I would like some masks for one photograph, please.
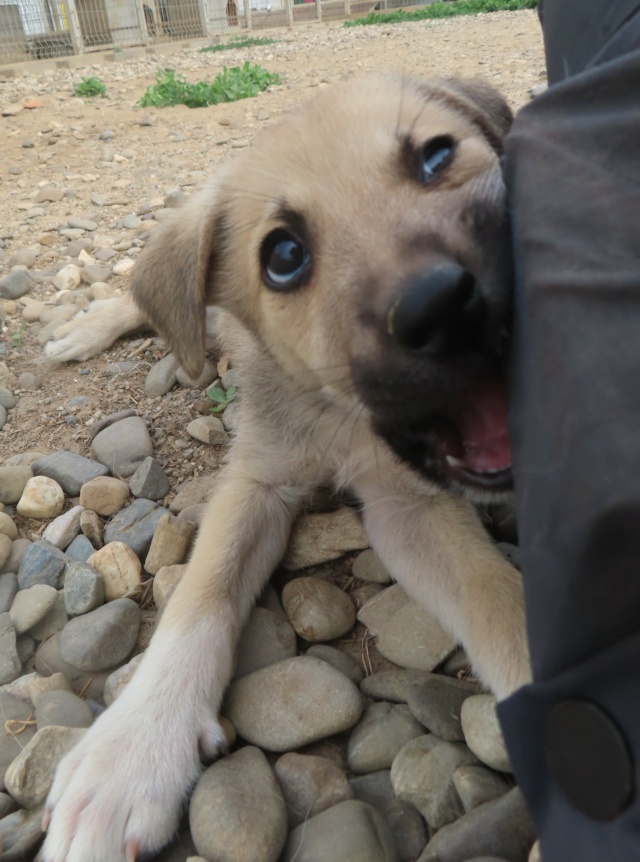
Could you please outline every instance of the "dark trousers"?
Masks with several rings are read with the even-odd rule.
[[[544,862],[632,862],[640,859],[640,16],[638,0],[545,0],[543,19],[550,89],[520,112],[506,143],[505,170],[512,214],[516,283],[511,425],[516,494],[534,681],[500,705],[500,715],[516,775],[536,822]]]

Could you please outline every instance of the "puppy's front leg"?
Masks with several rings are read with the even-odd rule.
[[[169,841],[176,829],[183,800],[200,770],[199,747],[211,756],[225,746],[224,734],[215,717],[232,671],[235,644],[257,594],[284,553],[290,528],[302,494],[289,487],[260,484],[237,458],[224,471],[200,528],[195,550],[184,577],[171,598],[150,645],[131,683],[60,765],[47,804],[52,819],[41,857],[44,862],[128,862],[140,852],[153,852]]]
[[[418,603],[436,615],[442,624],[465,648],[476,673],[498,698],[503,698],[530,680],[531,675],[526,635],[523,591],[520,575],[495,548],[486,534],[471,504],[444,492],[416,495],[381,491],[376,487],[365,483],[357,490],[364,504],[364,524],[373,547],[392,575]]]

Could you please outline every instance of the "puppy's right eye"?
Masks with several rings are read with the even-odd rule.
[[[295,290],[304,284],[309,274],[311,265],[311,256],[307,247],[297,236],[285,229],[277,229],[268,235],[263,242],[261,250],[261,261],[263,278],[267,287],[274,291],[285,292]]]

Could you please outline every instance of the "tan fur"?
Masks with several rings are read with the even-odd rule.
[[[220,336],[240,376],[239,430],[201,526],[195,551],[131,685],[62,763],[48,801],[54,817],[41,857],[46,862],[117,862],[137,849],[155,850],[172,837],[182,800],[198,773],[198,746],[213,752],[224,740],[215,718],[232,671],[235,644],[254,601],[284,553],[290,528],[305,499],[322,483],[351,488],[361,501],[364,523],[372,545],[394,577],[466,647],[478,676],[501,698],[530,678],[520,577],[490,543],[470,503],[441,490],[406,467],[371,430],[366,409],[354,393],[348,366],[355,353],[372,349],[367,334],[360,330],[353,298],[366,290],[372,308],[384,309],[393,297],[392,289],[416,262],[437,262],[439,251],[402,241],[427,226],[454,250],[469,244],[456,213],[472,191],[489,195],[498,170],[495,150],[510,121],[500,101],[481,85],[413,82],[381,77],[339,88],[268,131],[246,158],[234,162],[155,234],[133,274],[133,293],[142,315],[130,299],[116,300],[74,320],[48,350],[53,359],[80,358],[147,319],[169,342],[188,373],[197,374],[204,356],[206,306],[218,305]],[[277,223],[280,202],[308,214],[320,242],[311,288],[281,296],[263,289],[258,261],[261,240]],[[419,137],[453,133],[461,141],[455,168],[445,184],[426,198],[394,173],[386,156],[396,145],[401,126]],[[332,113],[339,100],[349,101],[350,111]]]

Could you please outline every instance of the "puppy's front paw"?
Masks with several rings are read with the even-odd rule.
[[[61,761],[47,803],[45,818],[50,818],[49,830],[39,858],[43,862],[133,862],[138,854],[155,852],[167,843],[175,833],[184,800],[200,771],[199,747],[211,755],[225,748],[224,732],[218,723],[186,709],[142,710],[118,701],[100,717],[78,745]]]
[[[45,346],[45,355],[54,362],[81,361],[89,359],[109,347],[122,332],[118,310],[121,306],[120,299],[98,300],[91,303],[87,309],[78,313],[72,320],[56,329],[52,338]]]

